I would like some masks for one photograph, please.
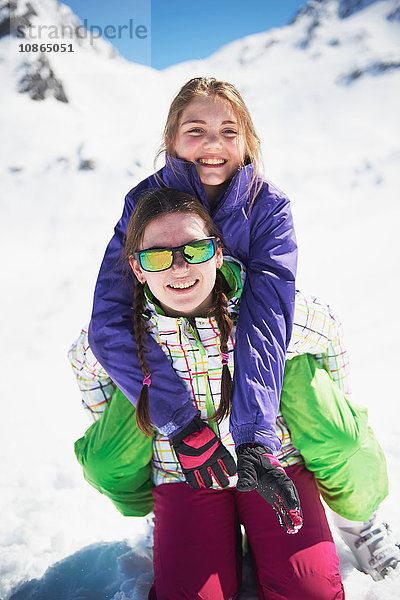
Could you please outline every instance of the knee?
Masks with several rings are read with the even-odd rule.
[[[340,600],[344,599],[344,592],[341,578],[339,570],[339,561],[334,544],[329,542],[325,542],[318,545],[299,552],[293,555],[290,560],[293,570],[293,574],[288,583],[288,587],[285,596],[288,600]]]
[[[339,560],[333,542],[323,542],[296,552],[290,557],[288,562],[275,563],[275,568],[264,568],[255,572],[258,582],[259,590],[263,592],[263,598],[270,600],[319,600],[344,600],[345,596],[339,571]]]
[[[328,576],[322,574],[314,573],[307,576],[296,577],[290,582],[290,586],[285,595],[285,600],[345,600],[344,591],[340,575],[339,573]]]

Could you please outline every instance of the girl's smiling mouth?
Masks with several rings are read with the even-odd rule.
[[[203,166],[210,167],[218,167],[223,165],[227,163],[227,160],[223,158],[217,157],[201,157],[197,159],[196,160],[197,163]]]
[[[178,292],[178,293],[185,292],[191,290],[196,286],[199,281],[198,279],[192,279],[194,280],[190,280],[183,282],[181,282],[171,283],[167,285],[168,288]]]

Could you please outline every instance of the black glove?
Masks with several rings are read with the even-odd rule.
[[[197,488],[204,487],[208,488],[212,486],[211,474],[223,488],[230,484],[225,474],[236,475],[236,465],[232,456],[221,442],[212,429],[197,414],[187,427],[178,434],[171,438],[171,442],[181,466],[187,482],[193,488]]]
[[[286,474],[278,459],[276,459],[268,448],[257,444],[242,444],[237,448],[238,466],[238,477],[237,490],[244,492],[256,489],[261,496],[270,504],[277,514],[281,526],[285,528],[287,533],[294,534],[302,527],[303,520],[299,497],[296,489],[292,481]]]

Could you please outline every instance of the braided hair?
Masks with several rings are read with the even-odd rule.
[[[144,375],[143,385],[138,398],[136,408],[136,421],[139,429],[148,436],[152,436],[152,431],[149,407],[149,386],[151,382],[151,374],[148,368],[144,353],[146,332],[145,332],[143,315],[145,297],[143,284],[137,281],[135,286],[133,310],[134,308],[134,333],[136,341],[138,354],[139,358],[140,366]]]

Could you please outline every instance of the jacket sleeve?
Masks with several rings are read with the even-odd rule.
[[[116,385],[135,406],[143,383],[143,373],[140,367],[135,340],[132,332],[133,320],[132,306],[134,289],[133,276],[127,269],[123,256],[123,245],[128,222],[135,205],[135,200],[144,189],[139,186],[127,195],[122,217],[115,228],[115,233],[106,250],[96,284],[91,321],[89,327],[89,344],[94,354]],[[158,344],[149,335],[146,340],[146,357],[151,375],[151,384],[149,390],[151,420],[161,433],[170,437],[185,427],[196,414],[196,410],[182,382],[175,373]]]
[[[348,353],[345,347],[343,339],[342,323],[330,306],[317,297],[305,294],[297,289],[296,294],[295,310],[292,335],[287,352],[287,360],[297,355],[301,355],[306,353],[315,355],[319,362],[324,365],[331,374],[332,378],[344,394],[350,396],[350,369]]]
[[[256,201],[250,214],[249,251],[247,277],[242,297],[236,336],[234,389],[230,422],[230,429],[236,446],[246,442],[256,442],[264,444],[273,450],[279,450],[280,446],[275,427],[282,384],[286,350],[291,335],[295,296],[295,278],[297,262],[297,247],[289,201],[284,195],[269,194],[260,201]]]

